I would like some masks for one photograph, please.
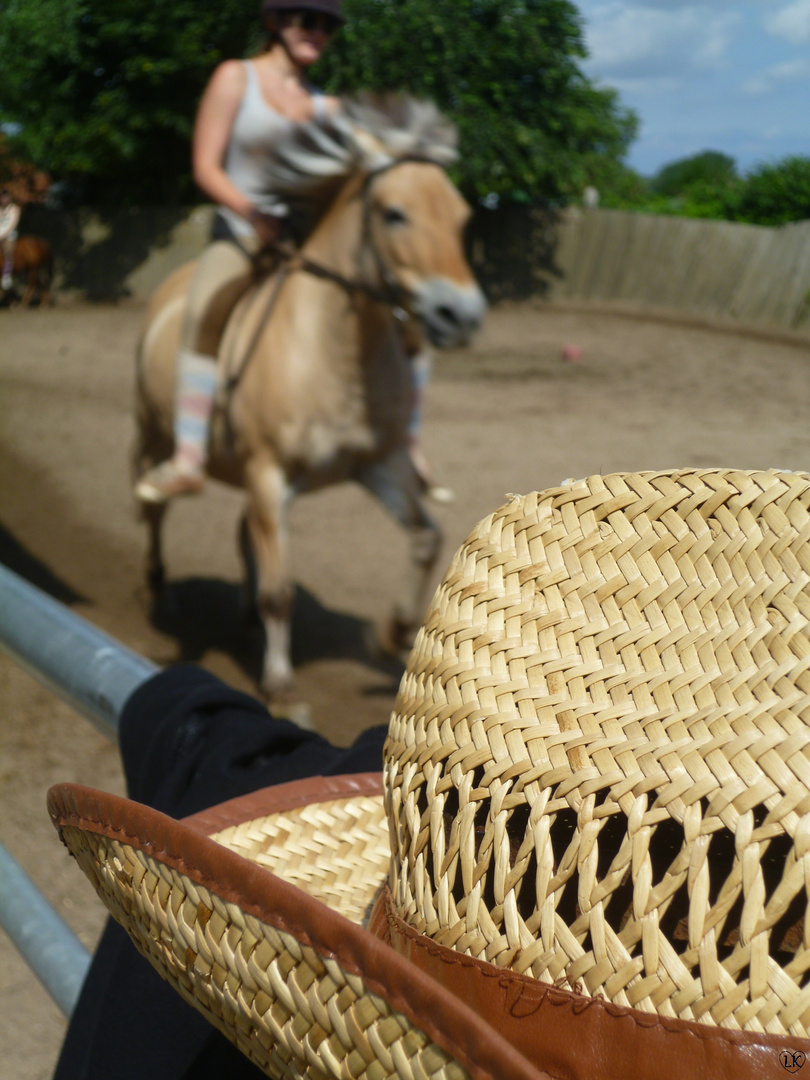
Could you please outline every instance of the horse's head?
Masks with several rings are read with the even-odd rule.
[[[403,298],[403,303],[423,324],[431,343],[443,347],[465,344],[479,327],[486,309],[486,303],[464,254],[463,233],[470,215],[469,206],[448,178],[442,167],[430,161],[405,158],[390,164],[370,176],[366,186],[364,212],[367,238],[382,284]]]
[[[456,129],[430,104],[400,94],[347,100],[339,114],[296,129],[278,149],[268,176],[268,186],[276,192],[297,194],[326,217],[334,214],[336,206],[359,197],[362,204],[365,284],[405,308],[422,322],[432,343],[443,347],[466,343],[482,321],[486,305],[463,251],[463,231],[471,211],[445,173],[445,167],[456,159]],[[342,187],[342,198],[335,198],[337,189]]]

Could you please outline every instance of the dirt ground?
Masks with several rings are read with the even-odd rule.
[[[457,499],[434,509],[446,536],[442,567],[476,521],[499,506],[508,493],[544,488],[566,478],[611,471],[691,466],[810,468],[810,356],[806,345],[584,310],[506,303],[494,309],[473,347],[437,357],[426,409],[423,448]],[[143,540],[129,495],[128,452],[132,436],[133,349],[143,309],[134,303],[114,306],[60,305],[52,309],[0,311],[0,560],[158,665],[193,659],[241,689],[255,691],[259,654],[256,642],[246,647],[237,616],[239,565],[235,540],[240,496],[214,485],[200,500],[188,500],[171,513],[166,535],[171,604],[151,618],[142,585]],[[385,617],[405,571],[405,541],[365,492],[346,486],[299,500],[292,512],[293,571],[298,590],[293,657],[318,730],[340,744],[388,716],[402,667],[378,661],[368,649],[369,628]],[[90,949],[102,926],[102,911],[84,878],[60,846],[45,813],[45,793],[53,782],[69,780],[123,792],[115,747],[5,657],[0,656],[0,839]],[[43,1080],[50,1077],[64,1031],[65,1020],[0,932],[0,1080]],[[575,362],[561,359],[566,344],[582,350]]]

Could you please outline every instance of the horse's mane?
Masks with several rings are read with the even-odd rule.
[[[404,157],[414,157],[427,160],[446,167],[457,159],[457,133],[454,125],[440,113],[434,103],[399,94],[379,95],[369,94],[348,99],[344,102],[343,113],[358,142],[368,142],[369,137],[375,143],[365,151],[392,161]],[[368,166],[374,168],[374,162],[369,162]]]
[[[287,199],[293,209],[298,208],[310,216],[326,206],[340,185],[356,172],[370,172],[385,168],[399,159],[416,158],[447,167],[457,159],[457,138],[455,126],[443,116],[433,103],[398,94],[376,95],[367,94],[342,100],[340,110],[335,114],[292,127],[279,141],[266,168],[267,189]]]

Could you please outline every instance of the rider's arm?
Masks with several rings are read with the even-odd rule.
[[[249,198],[236,187],[226,173],[223,166],[229,139],[246,86],[245,66],[239,61],[231,60],[223,63],[215,70],[202,96],[195,123],[192,153],[193,176],[198,186],[215,202],[228,208],[251,223],[260,238],[265,241],[275,239],[276,227],[254,205]]]

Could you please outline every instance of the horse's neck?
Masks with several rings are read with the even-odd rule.
[[[382,285],[377,278],[377,266],[370,249],[365,231],[363,193],[365,176],[359,175],[350,179],[339,193],[329,210],[302,249],[303,254],[313,262],[340,276],[353,296],[350,314],[346,312],[347,324],[344,328],[346,335],[355,339],[355,353],[361,361],[378,359],[380,342],[390,335],[391,308],[352,286],[367,286],[372,292]]]
[[[362,272],[363,222],[363,191],[364,177],[359,175],[350,179],[339,192],[332,204],[303,246],[302,253],[314,262],[339,275],[348,281],[357,281]]]

